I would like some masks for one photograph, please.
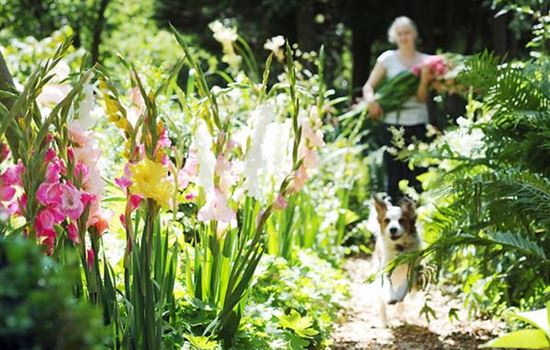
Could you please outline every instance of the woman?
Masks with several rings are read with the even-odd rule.
[[[428,112],[426,104],[429,94],[429,83],[431,79],[430,72],[426,67],[422,67],[420,82],[415,96],[411,96],[404,104],[402,110],[385,113],[375,99],[374,91],[384,78],[391,78],[404,70],[409,70],[414,66],[424,61],[429,55],[417,51],[415,42],[418,35],[417,27],[412,20],[403,16],[395,19],[388,30],[388,37],[390,42],[397,45],[397,50],[389,50],[380,55],[363,89],[363,94],[368,104],[369,116],[375,120],[382,118],[383,124],[383,131],[381,136],[383,145],[390,147],[392,142],[392,135],[389,128],[404,129],[404,140],[406,145],[415,140],[426,140],[426,125],[428,121]],[[407,163],[397,159],[386,150],[384,156],[384,164],[387,174],[387,186],[386,191],[395,202],[403,196],[398,186],[400,180],[408,180],[410,186],[421,192],[420,182],[415,177],[420,173],[419,169],[410,170]]]

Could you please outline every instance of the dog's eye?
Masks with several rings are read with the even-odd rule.
[[[404,224],[405,223],[405,219],[404,218],[400,218],[399,221],[400,224]]]
[[[389,218],[385,218],[384,222],[387,224],[391,223],[390,222],[390,219]]]

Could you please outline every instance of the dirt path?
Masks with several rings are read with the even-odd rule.
[[[424,304],[425,298],[424,293],[419,293],[415,299],[406,301],[407,307],[400,320],[395,306],[388,306],[387,310],[389,327],[383,329],[378,314],[378,306],[374,286],[365,284],[364,280],[372,273],[370,260],[362,258],[353,258],[348,260],[345,267],[349,274],[352,282],[352,296],[349,307],[350,311],[343,323],[337,327],[334,333],[334,350],[384,349],[395,350],[429,350],[444,349],[463,350],[477,349],[478,345],[485,342],[501,329],[503,325],[494,321],[468,320],[460,301],[443,295],[438,290],[432,290],[429,304],[437,316],[428,323],[425,318],[418,316],[419,311]],[[458,320],[449,321],[448,314],[451,308],[458,309]]]

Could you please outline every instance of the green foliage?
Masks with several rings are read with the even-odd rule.
[[[529,312],[510,313],[508,318],[525,322],[535,329],[526,329],[514,331],[501,336],[482,345],[481,348],[508,348],[531,349],[546,349],[550,348],[550,302],[546,304],[546,309],[542,309]]]
[[[75,299],[72,294],[72,281],[76,278],[70,271],[61,269],[51,258],[44,256],[34,242],[19,237],[5,239],[0,237],[0,308],[2,312],[0,316],[0,349],[53,349],[102,349],[106,334],[98,310]]]
[[[532,61],[503,64],[492,55],[484,53],[474,57],[467,63],[465,73],[458,78],[472,89],[467,117],[459,120],[459,127],[445,133],[425,151],[417,149],[408,153],[414,162],[433,166],[432,170],[422,176],[425,188],[433,189],[423,196],[433,204],[424,215],[424,234],[430,244],[419,255],[430,260],[442,271],[450,271],[457,283],[463,283],[466,301],[473,309],[499,313],[507,306],[538,307],[544,299],[545,288],[550,281],[550,261],[547,253],[550,248],[549,218],[546,214],[550,208],[550,169],[547,160],[550,156],[549,112],[550,100],[546,88],[548,84],[548,57],[544,56]],[[413,254],[407,258],[417,259],[419,254]]]

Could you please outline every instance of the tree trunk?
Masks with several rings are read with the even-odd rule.
[[[99,49],[101,41],[101,35],[103,31],[105,22],[105,12],[110,0],[101,0],[98,10],[97,15],[96,21],[94,25],[92,38],[91,49],[92,64],[99,62]]]
[[[350,28],[352,32],[352,59],[353,63],[352,84],[352,93],[353,97],[360,96],[361,92],[361,86],[367,81],[371,66],[370,58],[371,54],[371,47],[373,39],[371,27],[370,29],[366,22],[369,18],[368,9],[368,3],[365,1],[358,1],[350,3]]]

